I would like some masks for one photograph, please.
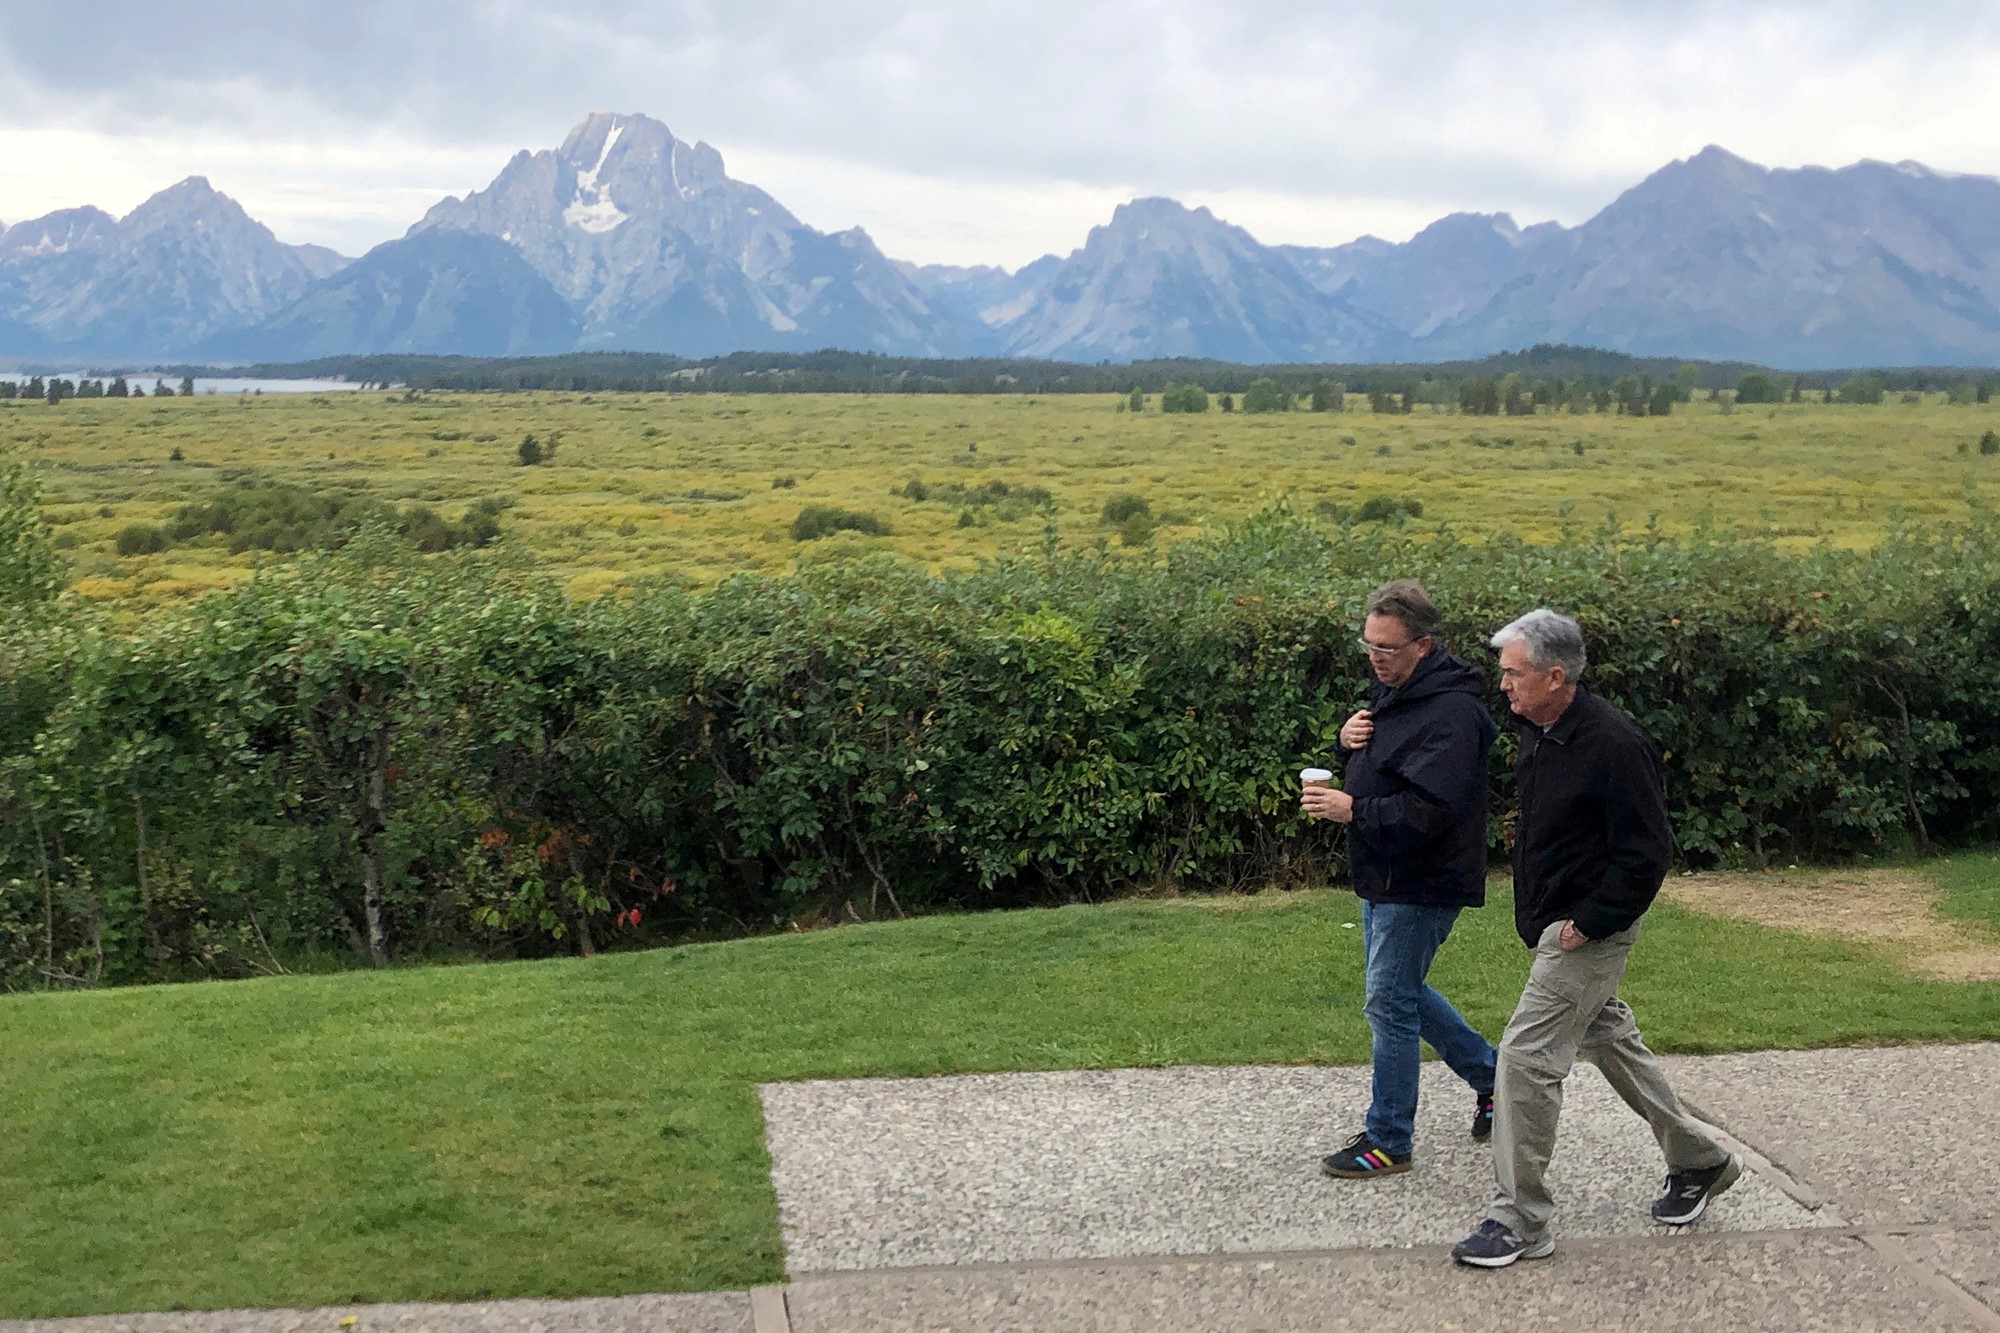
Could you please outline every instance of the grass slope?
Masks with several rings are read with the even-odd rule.
[[[1364,1061],[1356,900],[1343,893],[1313,892],[951,917],[582,960],[0,998],[0,1317],[199,1307],[592,1294],[735,1287],[779,1279],[783,1260],[755,1089],[759,1080],[1180,1063]],[[1925,983],[1854,947],[1690,915],[1663,904],[1651,916],[1625,990],[1657,1048],[1693,1052],[2000,1035],[2000,986]],[[1433,978],[1479,1028],[1495,1034],[1515,1000],[1527,961],[1504,898],[1464,918]]]

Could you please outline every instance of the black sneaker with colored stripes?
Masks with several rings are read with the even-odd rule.
[[[1489,1140],[1493,1131],[1494,1117],[1494,1099],[1491,1093],[1477,1095],[1475,1111],[1471,1124],[1471,1136],[1474,1140],[1483,1142]]]
[[[1374,1144],[1365,1131],[1357,1135],[1338,1151],[1322,1159],[1322,1172],[1331,1177],[1358,1179],[1406,1172],[1412,1169],[1412,1154],[1393,1155]]]

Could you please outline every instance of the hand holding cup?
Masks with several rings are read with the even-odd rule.
[[[1330,786],[1334,775],[1328,770],[1317,768],[1307,768],[1300,771],[1302,812],[1311,818],[1330,820],[1337,823],[1348,823],[1352,818],[1352,798],[1346,793]]]

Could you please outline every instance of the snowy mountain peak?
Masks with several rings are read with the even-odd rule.
[[[15,224],[0,236],[0,263],[99,250],[110,242],[119,227],[117,221],[98,207],[86,206],[54,212],[39,218]]]
[[[829,236],[805,226],[769,194],[727,176],[721,154],[708,144],[679,141],[664,124],[642,115],[598,111],[574,126],[557,149],[516,155],[486,189],[438,202],[406,239],[440,229],[482,234],[510,245],[573,311],[583,347],[640,347],[692,352],[795,345],[927,349],[945,346],[938,316],[909,279],[884,259],[863,232]]]
[[[556,151],[556,155],[581,169],[602,166],[612,147],[620,138],[629,138],[642,153],[657,155],[676,140],[664,124],[643,115],[597,111],[590,114],[573,128]]]

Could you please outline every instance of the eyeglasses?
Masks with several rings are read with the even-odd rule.
[[[1420,640],[1416,639],[1408,640],[1401,644],[1391,646],[1373,644],[1363,638],[1357,640],[1357,644],[1370,656],[1376,658],[1386,658],[1400,652]]]

